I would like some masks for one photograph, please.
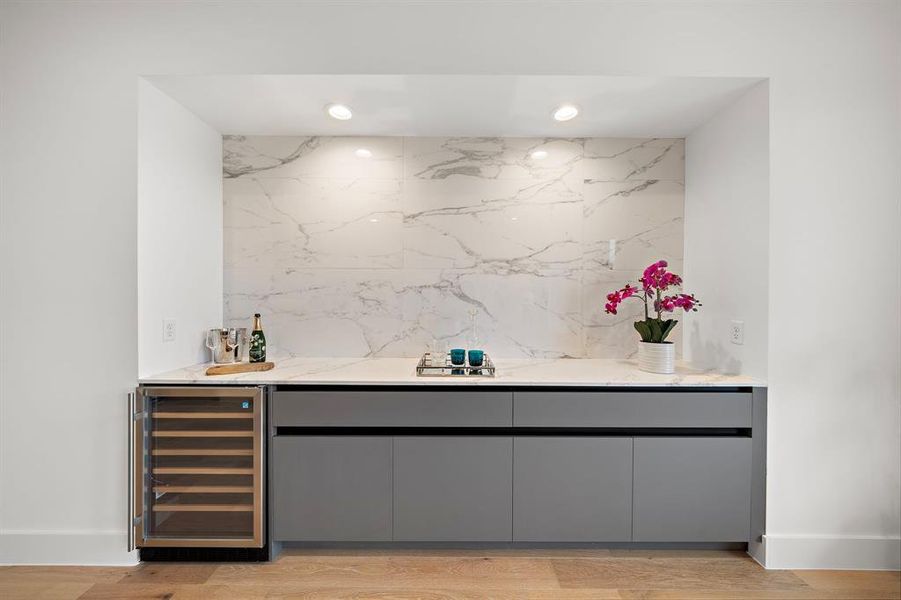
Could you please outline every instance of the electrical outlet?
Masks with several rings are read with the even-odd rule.
[[[737,320],[731,320],[730,334],[732,344],[742,345],[744,341],[744,322]]]
[[[163,319],[163,342],[170,342],[175,341],[176,337],[176,319]]]

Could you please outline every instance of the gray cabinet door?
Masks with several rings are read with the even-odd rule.
[[[396,437],[394,444],[394,540],[399,541],[512,541],[512,437],[474,437],[438,436],[434,437]]]
[[[462,389],[458,391],[421,390],[399,390],[289,391],[274,392],[272,408],[273,422],[277,426],[335,427],[508,427],[512,425],[512,392],[471,389]]]
[[[634,477],[633,540],[640,542],[743,542],[749,539],[751,486],[751,438],[668,438],[634,438]]]
[[[514,541],[533,542],[579,542],[630,541],[632,520],[632,438],[572,437],[515,437],[514,442],[514,462],[513,531]]]
[[[391,541],[392,534],[392,439],[388,437],[337,436],[333,437],[275,437],[273,452],[273,500],[274,536],[277,541]]]
[[[751,394],[744,392],[721,392],[678,390],[662,391],[601,391],[597,392],[579,391],[527,391],[514,393],[514,427],[594,427],[598,428],[663,427],[708,427],[745,428],[751,426]]]

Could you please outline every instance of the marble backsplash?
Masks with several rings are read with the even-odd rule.
[[[635,353],[637,338],[631,324],[640,307],[637,301],[614,317],[602,313],[605,293],[637,277],[643,267],[661,257],[681,271],[683,247],[684,141],[680,139],[581,139],[226,136],[224,140],[224,247],[225,316],[229,326],[248,326],[253,312],[262,313],[271,350],[306,356],[419,356],[434,338],[455,346],[471,346],[471,311],[476,310],[478,344],[497,357],[626,357]],[[541,161],[530,156],[537,149],[548,153]],[[358,157],[357,149],[369,149],[371,157]]]

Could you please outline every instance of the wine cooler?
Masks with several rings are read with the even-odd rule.
[[[146,554],[158,555],[163,548],[179,549],[230,548],[263,548],[265,544],[264,493],[264,389],[257,387],[140,387],[129,398],[129,443],[131,458],[129,473],[129,549],[140,548],[143,560]]]

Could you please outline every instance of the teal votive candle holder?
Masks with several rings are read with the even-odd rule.
[[[484,352],[481,350],[469,350],[468,353],[469,365],[475,367],[479,367],[483,365],[484,357]]]
[[[450,356],[452,365],[462,365],[465,363],[465,359],[466,353],[465,349],[458,348],[450,349]]]

